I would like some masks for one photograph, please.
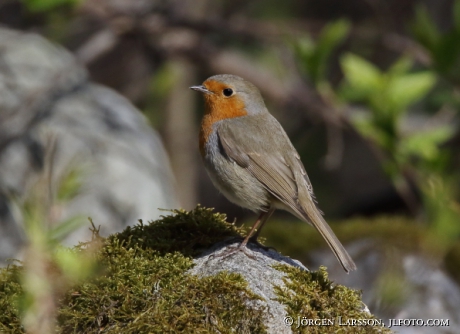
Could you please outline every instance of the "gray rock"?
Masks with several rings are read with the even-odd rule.
[[[224,270],[229,272],[241,274],[248,283],[249,289],[264,299],[251,306],[267,308],[265,323],[270,333],[292,333],[291,328],[284,325],[283,319],[287,314],[282,304],[274,300],[277,296],[273,290],[274,285],[284,287],[283,278],[285,274],[273,268],[273,265],[282,263],[298,267],[308,271],[300,262],[284,256],[273,250],[266,250],[254,244],[249,244],[247,252],[252,258],[239,251],[227,257],[218,256],[230,249],[238,246],[241,241],[235,242],[229,242],[217,243],[216,245],[200,257],[194,260],[195,265],[189,273],[203,277],[215,275]]]
[[[159,136],[148,124],[145,118],[129,101],[112,90],[89,82],[86,70],[77,64],[73,56],[63,48],[54,45],[39,36],[0,28],[0,238],[0,263],[10,257],[19,257],[18,252],[25,239],[22,230],[22,218],[12,199],[24,200],[36,182],[50,173],[52,186],[56,187],[59,179],[70,169],[77,169],[82,183],[79,194],[68,202],[53,207],[54,221],[59,222],[74,216],[91,217],[96,225],[101,225],[101,235],[107,235],[136,223],[137,219],[156,220],[161,214],[158,208],[170,209],[179,206],[174,187],[174,182],[168,159]],[[88,225],[73,233],[65,241],[69,246],[86,240],[90,237]]]

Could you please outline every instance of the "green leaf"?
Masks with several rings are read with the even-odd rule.
[[[413,65],[413,61],[409,57],[403,56],[397,60],[390,68],[388,72],[391,76],[395,76],[402,75],[408,72],[409,72]]]
[[[298,39],[294,44],[293,42],[294,49],[300,62],[300,64],[305,73],[309,78],[313,77],[316,66],[313,62],[313,58],[316,46],[313,40],[308,36],[304,36]]]
[[[415,19],[412,25],[412,30],[419,42],[432,52],[436,50],[437,42],[440,37],[440,33],[425,7],[420,5],[416,8],[415,15]]]
[[[315,45],[314,41],[309,37],[311,36],[302,36],[304,37],[298,39],[296,43],[294,43],[295,50],[296,50],[298,54],[302,57],[307,56],[311,56],[315,50]]]
[[[427,48],[430,52],[433,65],[437,71],[448,77],[452,77],[453,71],[455,71],[459,64],[460,48],[460,0],[456,0],[452,7],[454,28],[451,28],[448,32],[441,33],[433,21],[430,17],[426,8],[421,6],[417,8],[415,17],[416,17],[412,25],[412,30],[418,42]],[[458,75],[454,74],[454,78]]]
[[[82,185],[82,181],[81,176],[82,172],[79,167],[72,166],[74,167],[69,168],[61,178],[59,184],[57,191],[57,199],[60,201],[66,202],[72,199],[77,196],[80,191]]]
[[[321,42],[317,44],[321,44],[321,48],[325,48],[331,50],[344,40],[347,36],[349,32],[351,27],[351,23],[347,19],[343,19],[327,24],[321,33],[320,38]]]
[[[372,119],[368,118],[363,115],[356,115],[351,118],[352,123],[357,131],[365,138],[369,139],[380,147],[385,148],[388,146],[388,137],[385,132],[381,131],[381,129],[373,123]]]
[[[339,20],[329,24],[324,27],[317,41],[317,46],[313,58],[316,66],[314,69],[314,77],[313,75],[314,82],[318,83],[324,80],[326,76],[326,71],[327,65],[329,58],[333,51],[347,36],[349,32],[350,28],[350,22],[346,20]]]
[[[391,78],[388,86],[387,95],[389,102],[394,110],[404,110],[405,107],[418,101],[432,88],[436,81],[436,77],[433,72],[427,71],[409,74],[408,74]]]
[[[317,53],[319,58],[324,62],[325,62],[332,52],[347,36],[349,32],[351,26],[349,21],[345,20],[340,20],[329,24],[325,26],[320,35],[317,42]]]
[[[356,55],[350,54],[346,54],[341,59],[341,66],[346,80],[354,90],[356,90],[358,94],[367,94],[372,92],[381,88],[383,78],[380,70],[370,62]]]
[[[452,126],[443,126],[437,128],[415,133],[402,139],[400,143],[399,150],[400,154],[407,155],[414,155],[426,160],[433,160],[437,158],[440,152],[439,149],[439,145],[451,138],[455,132]]]
[[[303,67],[313,83],[319,84],[325,80],[328,60],[333,51],[347,36],[350,28],[350,23],[346,20],[339,20],[325,26],[322,30],[316,42],[315,42],[308,36],[301,38],[294,46]]]

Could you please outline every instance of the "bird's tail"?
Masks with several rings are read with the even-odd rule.
[[[335,255],[345,271],[347,272],[357,269],[354,262],[344,247],[338,239],[330,227],[324,219],[319,211],[313,201],[309,201],[309,203],[303,209],[303,219],[310,223],[315,227],[325,240]]]

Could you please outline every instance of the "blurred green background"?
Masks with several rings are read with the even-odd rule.
[[[229,214],[229,219],[252,222],[256,215],[232,205],[214,189],[204,171],[198,153],[198,130],[203,108],[201,97],[187,89],[217,73],[230,73],[242,76],[259,87],[269,109],[283,125],[301,156],[314,187],[319,204],[328,221],[334,222],[340,239],[346,241],[372,236],[396,247],[423,252],[436,259],[459,283],[460,273],[458,264],[460,260],[459,149],[458,118],[460,107],[460,1],[440,0],[398,0],[248,1],[238,0],[228,1],[204,0],[192,1],[118,0],[3,0],[0,4],[0,24],[10,28],[36,32],[69,49],[89,70],[92,80],[113,88],[131,100],[145,115],[162,136],[170,157],[183,207],[189,210],[199,203]],[[324,244],[313,229],[306,228],[288,214],[279,212],[262,234],[268,242],[292,257],[307,261],[306,248]]]

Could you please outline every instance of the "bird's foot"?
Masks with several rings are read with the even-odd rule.
[[[210,258],[219,258],[224,259],[230,256],[237,254],[238,252],[242,252],[244,254],[248,257],[255,260],[256,258],[252,253],[246,246],[245,244],[241,243],[239,246],[235,247],[229,247],[220,253],[211,255]]]

